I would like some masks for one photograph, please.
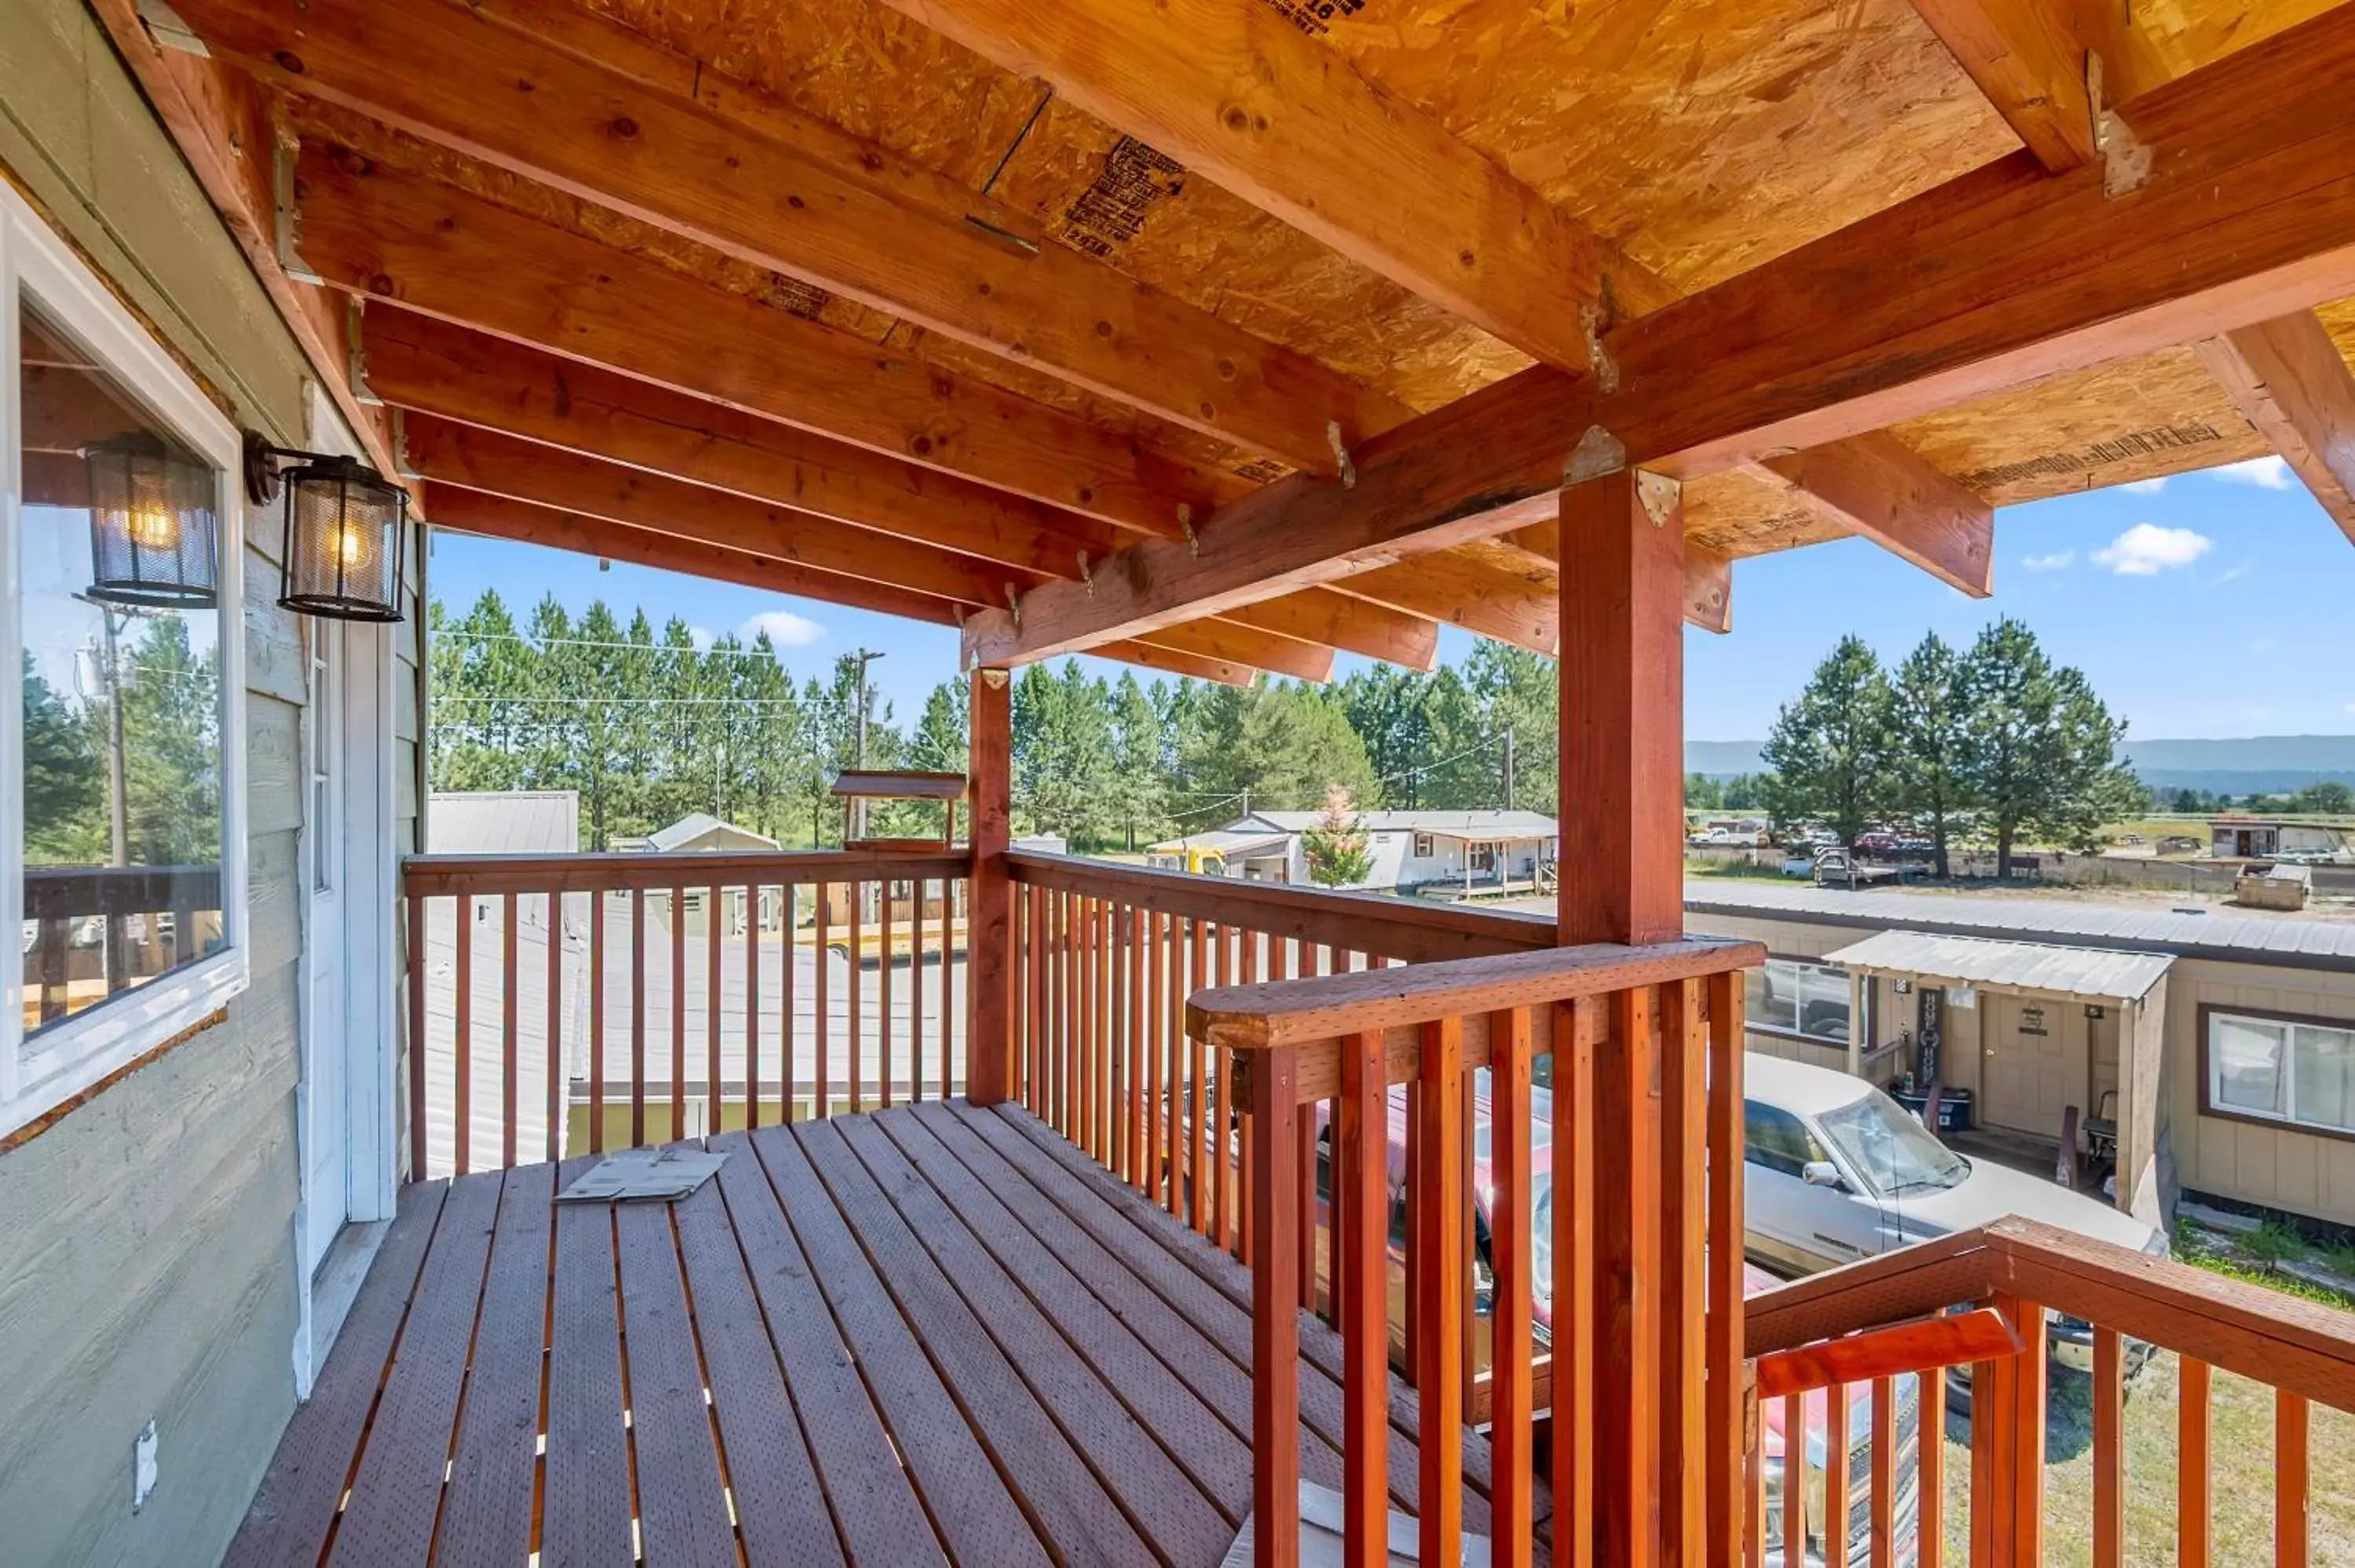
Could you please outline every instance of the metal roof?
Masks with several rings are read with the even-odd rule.
[[[716,831],[725,831],[773,849],[779,846],[773,839],[720,819],[709,812],[697,811],[649,835],[646,842],[653,850],[663,853],[677,852]]]
[[[1273,849],[1284,847],[1284,835],[1263,831],[1228,829],[1201,832],[1152,845],[1153,852],[1175,852],[1183,850],[1211,851],[1225,855],[1232,855],[1241,851],[1264,848]]]
[[[1685,884],[1685,906],[1690,914],[1789,919],[1868,930],[1893,929],[2040,942],[2227,961],[2343,970],[2355,967],[2355,922],[2184,913],[2169,910],[2055,902],[2012,896],[1953,895],[1890,890],[1846,890],[1718,878],[1691,878]]]
[[[581,851],[577,792],[569,790],[449,791],[430,794],[426,817],[428,852],[434,853],[571,853]]]
[[[962,800],[966,793],[967,780],[964,775],[936,771],[864,769],[846,769],[837,774],[831,786],[831,794],[839,797],[911,800]]]
[[[1526,810],[1370,810],[1351,814],[1368,832],[1412,832],[1459,839],[1482,840],[1556,836],[1559,828],[1555,818]],[[1317,810],[1260,810],[1232,825],[1258,821],[1287,832],[1304,832],[1316,826],[1325,814]]]
[[[1883,931],[1828,955],[1827,960],[1857,970],[1890,972],[1934,978],[1973,985],[2056,992],[2067,995],[2132,1001],[2142,998],[2164,977],[2174,960],[2170,955],[1953,936],[1906,930]]]

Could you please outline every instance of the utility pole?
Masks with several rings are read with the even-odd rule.
[[[855,768],[865,768],[868,758],[868,669],[870,662],[886,655],[880,651],[859,649],[852,656],[858,662],[856,754]],[[862,797],[853,801],[854,835],[864,838],[867,833],[867,802]]]

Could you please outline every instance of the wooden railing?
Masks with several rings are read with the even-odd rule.
[[[1016,886],[1012,1097],[1208,1237],[1249,1261],[1251,1222],[1246,1203],[1250,1153],[1238,1140],[1241,1120],[1231,1097],[1228,1047],[1186,1038],[1182,1011],[1188,995],[1205,988],[1547,948],[1554,939],[1550,919],[1390,897],[1243,881],[1018,852],[1007,857]]]
[[[218,864],[33,867],[25,871],[23,919],[36,927],[32,965],[25,991],[27,1027],[51,1022],[157,974],[196,959],[219,937],[221,870]],[[77,928],[94,918],[102,924],[102,938],[93,947],[76,948]]]
[[[1480,1471],[1495,1563],[1532,1563],[1540,1486],[1551,1481],[1547,1530],[1576,1563],[1728,1562],[1709,1542],[1737,1540],[1746,1507],[1742,1436],[1742,969],[1764,959],[1756,944],[1691,940],[1650,947],[1554,948],[1199,991],[1186,1009],[1188,1041],[1229,1054],[1231,1092],[1243,1123],[1241,1166],[1253,1287],[1254,1563],[1271,1568],[1300,1561],[1300,1457],[1297,1430],[1299,1312],[1316,1301],[1316,1273],[1326,1259],[1343,1342],[1345,1560],[1355,1566],[1384,1563],[1392,1498],[1416,1513],[1422,1562],[1456,1563],[1465,1526],[1467,1400],[1474,1354],[1475,1225],[1486,1220],[1490,1287],[1491,1445]],[[1386,1453],[1393,1352],[1391,1282],[1401,1272],[1420,1446],[1413,1487],[1394,1485]],[[1550,1278],[1536,1277],[1537,1151],[1531,1079],[1548,1063]],[[1535,1458],[1539,1316],[1549,1345],[1552,1467],[1541,1478]],[[1318,1126],[1333,1129],[1325,1246],[1316,1245]],[[1402,1256],[1392,1255],[1391,1171],[1402,1164],[1409,1220]],[[1486,1169],[1476,1173],[1475,1073],[1489,1075]],[[1404,1098],[1403,1138],[1394,1129],[1393,1086]]]
[[[2067,1518],[2086,1520],[2067,1555],[2109,1568],[2163,1551],[2183,1564],[2207,1564],[2214,1548],[2217,1465],[2230,1462],[2243,1517],[2236,1552],[2253,1547],[2246,1514],[2271,1511],[2273,1563],[2309,1563],[2314,1504],[2308,1435],[2313,1404],[2355,1412],[2355,1314],[2016,1217],[1834,1270],[1752,1298],[1745,1339],[1766,1394],[1769,1367],[1800,1357],[1838,1370],[1807,1386],[1828,1386],[1828,1413],[1846,1412],[1848,1384],[1870,1380],[1876,1413],[1887,1409],[1895,1379],[1922,1376],[1925,1432],[1916,1457],[1919,1506],[1910,1543],[1900,1539],[1885,1499],[1905,1483],[1893,1446],[1875,1443],[1870,1452],[1871,1524],[1861,1545],[1875,1564],[1911,1560],[1930,1568],[1946,1562],[1949,1481],[1934,1420],[1959,1319],[1991,1312],[2013,1327],[2015,1337],[1990,1355],[1970,1357],[1967,1562],[1976,1565],[2043,1562],[2049,1541],[2047,1425],[2052,1378],[2083,1379],[2090,1397],[2090,1499],[2072,1500]],[[2152,1512],[2172,1522],[2172,1540],[2128,1546],[2127,1386],[2130,1380],[2158,1381],[2172,1358],[2176,1388],[2172,1491]],[[1752,1466],[1749,1537],[1753,1543],[1822,1536],[1826,1563],[1850,1562],[1849,1535],[1805,1519],[1806,1489],[1785,1475],[1777,1501],[1767,1501],[1762,1466]],[[2271,1392],[2270,1445],[2255,1437],[2255,1452],[2225,1453],[2211,1447],[2215,1371],[2249,1380]],[[1794,1393],[1784,1409],[1783,1453],[1804,1452],[1810,1418]],[[1826,1443],[1835,1470],[1824,1495],[1843,1497],[1849,1446],[1837,1430]],[[1926,1354],[1873,1355],[1869,1348],[1911,1331]],[[2333,1471],[2335,1513],[2355,1501],[2355,1482]]]
[[[413,856],[403,864],[408,925],[411,1171],[421,1175],[483,1169],[961,1092],[964,1079],[963,979],[964,853],[842,852]]]

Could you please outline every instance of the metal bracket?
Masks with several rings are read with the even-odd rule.
[[[1327,420],[1327,430],[1328,443],[1335,457],[1339,478],[1344,487],[1353,489],[1357,482],[1357,472],[1349,451],[1344,441],[1342,429],[1338,420]]]
[[[1014,584],[1009,582],[1004,585],[1004,590],[1010,616],[1017,632],[1020,631],[1022,624],[1022,613],[1020,597]]]
[[[1598,389],[1606,394],[1616,393],[1620,385],[1619,369],[1604,339],[1615,323],[1615,302],[1610,280],[1607,274],[1602,278],[1597,301],[1582,303],[1578,308],[1579,325],[1589,354]]]
[[[2089,50],[2086,57],[2086,84],[2094,144],[2103,160],[2105,196],[2114,199],[2139,188],[2150,178],[2154,154],[2104,100],[2104,65],[2100,54]]]
[[[348,389],[354,399],[364,406],[381,407],[383,400],[367,383],[367,354],[363,329],[365,302],[361,295],[346,295],[346,330],[347,355],[346,363]]]
[[[1095,586],[1092,572],[1088,555],[1083,550],[1077,554],[1080,577],[1091,599],[1095,598]]]
[[[201,38],[178,15],[167,0],[137,0],[136,14],[152,39],[159,48],[176,50],[202,58],[211,58],[209,50]]]
[[[1681,486],[1678,481],[1668,475],[1639,470],[1635,477],[1638,502],[1656,527],[1664,526],[1676,513],[1681,503]]]
[[[397,407],[390,410],[389,453],[400,478],[420,482],[427,477],[425,473],[416,469],[410,461],[406,448],[405,410]]]
[[[1003,668],[985,667],[978,671],[986,685],[994,690],[1004,690],[1010,677],[1010,672]]]
[[[1563,472],[1564,486],[1573,485],[1624,471],[1628,464],[1625,445],[1603,427],[1596,425],[1588,428],[1566,461]]]
[[[1188,548],[1189,556],[1199,557],[1200,551],[1200,542],[1194,527],[1190,503],[1178,503],[1177,512],[1182,535]]]
[[[281,269],[294,281],[325,287],[325,279],[303,261],[298,253],[299,215],[295,191],[295,160],[300,145],[299,136],[289,127],[280,125],[272,140],[272,182],[274,217],[274,253]]]

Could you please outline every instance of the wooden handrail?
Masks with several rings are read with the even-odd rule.
[[[1754,1381],[1759,1398],[1771,1398],[1902,1373],[1916,1373],[2019,1353],[2024,1346],[2019,1330],[1996,1308],[1984,1308],[1948,1316],[1934,1316],[1758,1357]]]
[[[1380,894],[1327,890],[1016,851],[1006,857],[1016,883],[1150,908],[1158,913],[1245,928],[1275,939],[1369,953],[1412,965],[1551,948],[1555,939],[1555,923],[1543,916],[1519,912],[1476,909]]]
[[[210,864],[52,867],[28,867],[24,874],[24,918],[30,920],[64,920],[96,915],[116,916],[186,909],[218,909],[220,897],[220,866]]]
[[[504,854],[424,854],[407,857],[402,863],[403,892],[410,897],[478,894],[619,891],[686,887],[959,877],[967,874],[971,857],[963,851],[861,850],[654,853],[612,852],[591,853]]]

